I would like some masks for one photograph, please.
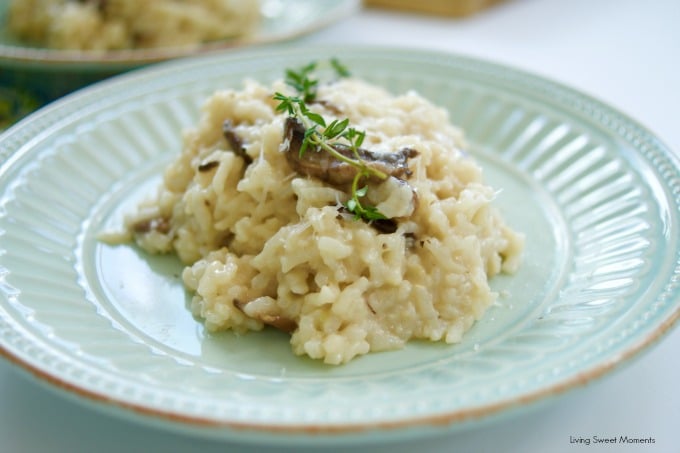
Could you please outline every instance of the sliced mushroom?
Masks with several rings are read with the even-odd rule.
[[[219,162],[217,161],[210,161],[199,165],[197,168],[199,172],[207,172],[219,166]]]
[[[230,145],[233,152],[244,159],[247,166],[254,160],[246,153],[246,149],[244,145],[243,139],[237,134],[232,122],[229,120],[225,120],[222,128],[224,137]]]
[[[82,4],[91,5],[95,8],[101,13],[102,13],[106,12],[108,0],[77,0],[77,2]]]
[[[287,160],[292,169],[301,174],[316,177],[331,184],[340,185],[351,183],[358,170],[353,166],[339,160],[323,149],[309,150],[300,157],[300,150],[304,141],[305,129],[301,122],[293,117],[288,117],[284,126],[284,139],[281,147],[286,156]],[[401,179],[408,178],[411,174],[408,165],[408,159],[415,156],[419,153],[414,149],[405,147],[396,152],[376,152],[360,148],[358,150],[359,157],[363,160],[366,165],[388,175]],[[344,156],[355,158],[353,151],[350,147],[340,144],[333,144],[333,148]]]
[[[313,102],[314,103],[318,104],[337,115],[338,115],[342,114],[342,110],[336,105],[332,103],[329,101],[322,99],[314,99]]]

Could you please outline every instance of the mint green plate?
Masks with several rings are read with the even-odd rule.
[[[360,0],[261,0],[262,22],[253,34],[240,38],[207,43],[193,47],[142,49],[104,52],[84,51],[61,51],[42,48],[19,41],[9,32],[6,23],[10,0],[0,0],[0,85],[9,85],[31,91],[44,100],[49,101],[96,81],[145,65],[177,58],[288,40],[323,28],[356,12],[361,6]]]
[[[609,372],[636,356],[673,327],[680,315],[679,278],[680,171],[677,157],[638,123],[591,98],[541,78],[498,65],[447,54],[380,48],[279,48],[235,52],[163,64],[90,87],[40,110],[0,137],[0,354],[31,376],[73,399],[130,419],[200,436],[256,442],[325,443],[393,439],[459,430],[538,406]],[[511,226],[528,234],[524,262],[516,276],[496,278],[491,283],[503,296],[457,346],[414,341],[401,351],[369,354],[337,368],[292,355],[285,335],[272,331],[239,336],[229,332],[211,336],[190,316],[179,277],[181,266],[173,257],[150,257],[129,246],[110,247],[95,240],[98,231],[119,224],[122,213],[155,187],[161,170],[180,149],[180,130],[197,122],[201,102],[216,89],[239,86],[245,76],[268,82],[281,76],[283,68],[296,66],[333,54],[359,75],[397,92],[413,89],[449,109],[452,121],[466,129],[471,151],[484,167],[486,181],[502,190],[496,201]]]

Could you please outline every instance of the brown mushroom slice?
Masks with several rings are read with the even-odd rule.
[[[246,165],[249,165],[253,160],[246,152],[243,140],[236,132],[235,128],[230,120],[224,120],[222,130],[225,138],[229,144],[233,152],[244,159]]]
[[[282,150],[286,155],[287,160],[292,169],[303,175],[316,177],[331,184],[340,185],[351,183],[357,172],[357,168],[351,165],[339,160],[323,149],[309,150],[300,157],[300,150],[304,141],[305,129],[300,121],[292,117],[287,117],[284,127],[284,139],[282,145]],[[375,152],[361,148],[357,149],[359,156],[366,165],[383,173],[401,179],[408,178],[411,174],[408,165],[408,159],[415,156],[419,153],[414,149],[405,147],[395,152]],[[331,145],[338,152],[350,158],[356,157],[350,147],[340,144]]]

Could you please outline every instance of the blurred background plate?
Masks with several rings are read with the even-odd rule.
[[[53,50],[35,47],[20,42],[8,32],[6,22],[10,0],[0,0],[0,87],[5,88],[0,94],[0,103],[14,103],[5,99],[28,95],[34,98],[32,102],[45,103],[95,81],[135,68],[157,62],[187,56],[288,40],[320,29],[357,11],[361,6],[361,0],[261,0],[262,21],[254,34],[240,38],[201,44],[193,47],[140,49],[102,52]],[[0,115],[0,122],[5,118]]]

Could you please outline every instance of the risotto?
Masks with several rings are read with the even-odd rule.
[[[65,0],[13,0],[10,5],[8,25],[11,32],[21,39],[55,49],[90,50],[106,50],[195,45],[203,42],[240,36],[251,32],[260,19],[258,1],[220,0],[87,0],[83,1]]]
[[[181,278],[192,295],[191,310],[211,332],[229,329],[242,333],[270,326],[289,333],[293,353],[339,365],[367,352],[400,349],[410,338],[456,343],[498,296],[489,287],[488,279],[501,272],[514,272],[519,264],[524,238],[506,225],[492,203],[496,192],[482,181],[482,171],[472,157],[463,151],[462,131],[450,124],[446,111],[413,92],[395,95],[358,78],[344,77],[322,83],[289,71],[288,79],[269,86],[246,80],[241,89],[216,91],[204,105],[199,124],[185,133],[183,151],[167,169],[156,195],[140,205],[137,212],[126,219],[126,239],[133,239],[149,253],[176,253],[186,266]]]

